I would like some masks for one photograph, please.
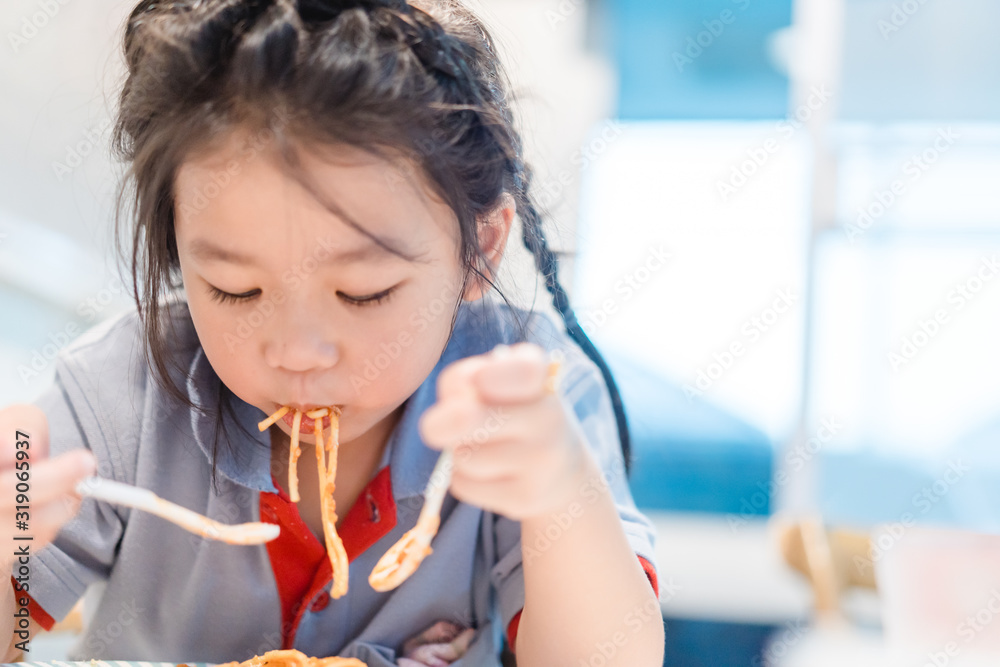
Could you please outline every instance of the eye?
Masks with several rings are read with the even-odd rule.
[[[340,292],[336,292],[340,297],[348,303],[357,306],[365,306],[378,305],[388,300],[395,291],[397,287],[392,287],[382,291],[368,296],[356,297]]]
[[[218,289],[213,286],[209,285],[209,289],[212,299],[222,303],[237,303],[249,300],[258,295],[261,290],[257,289],[239,294],[232,294]]]

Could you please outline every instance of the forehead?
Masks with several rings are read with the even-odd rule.
[[[456,247],[459,237],[458,222],[452,210],[427,184],[423,172],[401,156],[389,159],[347,145],[305,146],[292,143],[292,164],[282,155],[274,135],[268,131],[251,132],[240,128],[212,146],[189,157],[179,168],[175,180],[175,218],[179,243],[209,238],[211,245],[250,243],[269,247],[333,236],[344,251],[363,252],[365,246],[376,245],[371,236],[406,255],[416,256],[444,243]]]

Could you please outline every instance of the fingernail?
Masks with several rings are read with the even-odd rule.
[[[85,450],[81,450],[81,453],[77,455],[80,461],[80,465],[79,468],[83,476],[91,476],[96,472],[97,464],[95,457],[90,451]]]
[[[508,358],[511,354],[511,349],[509,345],[503,344],[499,344],[493,348],[492,355],[496,358]]]

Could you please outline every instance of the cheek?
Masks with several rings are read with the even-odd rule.
[[[355,349],[350,362],[349,383],[357,403],[371,405],[389,403],[406,397],[421,384],[435,364],[441,350],[434,350],[427,335],[414,334],[405,329],[396,328],[377,333],[369,331]]]
[[[242,338],[236,334],[236,317],[225,314],[225,309],[216,304],[206,295],[193,293],[188,289],[188,303],[192,321],[206,356],[219,378],[235,393],[244,399],[251,393],[248,389],[254,387],[255,369],[249,358],[253,349],[250,341]]]
[[[250,402],[261,392],[257,391],[260,382],[252,372],[248,372],[248,364],[238,361],[237,357],[231,354],[224,348],[216,351],[210,358],[213,368],[220,379],[233,393]]]
[[[368,328],[359,338],[350,360],[349,385],[356,401],[364,404],[387,403],[405,399],[421,385],[436,365],[447,343],[454,302],[441,307],[436,316],[428,307],[405,307],[393,321],[377,329]]]

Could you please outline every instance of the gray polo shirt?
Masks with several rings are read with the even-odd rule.
[[[85,632],[71,651],[70,658],[189,662],[221,662],[246,659],[282,645],[282,606],[267,546],[234,546],[196,537],[155,516],[87,498],[51,544],[33,556],[30,563],[30,595],[54,620],[61,620],[92,584],[104,587]],[[328,594],[328,586],[311,599],[295,630],[293,646],[308,655],[357,657],[372,667],[394,666],[401,643],[442,619],[479,629],[467,654],[454,666],[498,667],[502,634],[524,603],[520,523],[447,497],[433,551],[413,576],[391,593],[375,593],[366,580],[380,556],[417,521],[424,489],[439,453],[423,445],[416,426],[419,416],[435,400],[437,372],[450,362],[518,340],[509,308],[479,301],[461,307],[452,338],[434,370],[408,401],[386,448],[380,468],[388,467],[396,514],[395,527],[352,560],[348,595],[324,605],[314,603]],[[49,418],[52,455],[82,447],[90,448],[98,462],[98,475],[150,489],[160,496],[225,523],[261,521],[261,493],[278,493],[270,475],[270,435],[255,428],[263,413],[232,395],[233,414],[224,413],[222,428],[236,446],[217,448],[217,485],[211,484],[212,445],[217,425],[211,417],[185,407],[157,386],[144,360],[141,329],[134,311],[90,329],[59,354],[54,384],[36,401]],[[561,348],[566,356],[559,392],[572,405],[613,490],[628,538],[639,558],[653,562],[653,525],[636,509],[628,489],[609,395],[598,370],[548,317],[536,313],[528,319],[527,338],[547,349]],[[169,338],[177,368],[171,372],[197,405],[219,406],[221,383],[201,349],[184,301],[169,306],[176,331]]]

